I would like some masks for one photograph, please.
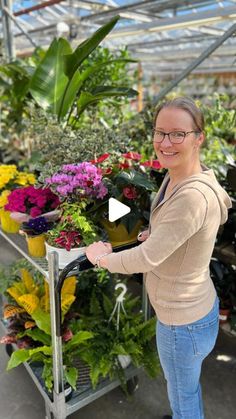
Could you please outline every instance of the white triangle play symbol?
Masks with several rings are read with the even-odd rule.
[[[116,221],[118,219],[129,213],[132,210],[128,206],[122,203],[114,198],[110,198],[109,201],[109,213],[108,217],[110,222]]]

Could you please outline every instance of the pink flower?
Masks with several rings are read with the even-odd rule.
[[[136,190],[135,187],[131,186],[127,187],[126,186],[123,190],[123,194],[126,198],[131,199],[136,199],[138,195]]]
[[[28,214],[34,218],[42,214],[43,213],[48,212],[56,208],[60,203],[59,198],[48,188],[36,188],[33,186],[29,186],[24,188],[20,188],[12,191],[8,196],[8,204],[4,208],[11,212],[19,212]]]
[[[37,217],[42,214],[42,212],[40,208],[34,207],[30,210],[30,214],[29,215],[34,218]]]
[[[70,329],[66,329],[62,336],[62,340],[65,342],[67,342],[72,339],[73,335],[72,331]]]
[[[5,344],[16,343],[16,338],[14,336],[6,335],[7,336],[3,336],[0,340],[0,343]]]

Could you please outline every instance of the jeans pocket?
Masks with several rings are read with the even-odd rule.
[[[194,354],[196,356],[200,356],[205,357],[211,352],[214,347],[218,333],[219,327],[219,316],[217,316],[209,322],[197,325],[188,326],[188,330],[190,335],[193,346]]]

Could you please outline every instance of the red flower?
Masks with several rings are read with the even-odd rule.
[[[146,161],[141,163],[140,164],[146,167],[150,167],[156,169],[160,169],[161,167],[160,162],[157,160],[148,160],[150,161]]]
[[[127,159],[137,160],[141,160],[142,157],[141,154],[140,154],[136,152],[127,152],[129,153],[125,153],[121,155]]]
[[[119,163],[118,166],[120,169],[126,169],[130,167],[129,163]]]
[[[92,160],[90,160],[90,163],[94,164],[103,162],[103,161],[107,159],[110,155],[109,153],[106,153],[102,155],[96,159]]]
[[[110,167],[106,168],[108,169],[103,169],[105,170],[101,173],[104,175],[108,175],[112,173],[112,168]]]
[[[126,186],[123,190],[123,194],[126,198],[131,199],[136,199],[138,195],[136,190],[135,187],[131,186],[127,187]]]

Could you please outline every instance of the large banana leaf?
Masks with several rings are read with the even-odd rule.
[[[80,116],[82,113],[88,106],[106,98],[112,97],[123,96],[132,96],[137,95],[137,91],[133,89],[124,87],[102,86],[97,88],[91,93],[87,92],[82,92],[77,102],[77,116]]]
[[[70,107],[73,103],[75,99],[79,89],[82,85],[82,83],[85,79],[80,80],[80,75],[79,68],[83,61],[88,57],[90,53],[96,49],[96,48],[106,36],[113,28],[119,19],[120,17],[116,15],[111,21],[104,25],[100,28],[89,38],[80,44],[72,54],[64,56],[64,71],[68,78],[68,82],[62,97],[57,106],[57,114],[59,119],[66,115]]]
[[[65,67],[65,73],[69,79],[72,79],[73,75],[77,69],[82,63],[89,55],[101,42],[112,29],[120,18],[120,16],[114,16],[108,23],[104,25],[100,28],[89,38],[80,44],[72,54],[68,56],[64,57]]]
[[[60,38],[53,41],[45,55],[45,56],[36,69],[31,79],[30,87],[30,91],[33,97],[41,108],[47,109],[50,108],[53,113],[56,113],[57,104],[64,92],[68,82],[68,77],[64,73],[64,66],[63,55],[71,53],[71,47],[67,40]]]
[[[80,83],[80,77],[79,66],[88,56],[101,42],[112,29],[120,17],[116,16],[109,22],[100,28],[89,38],[80,44],[73,53],[69,44],[65,39],[54,40],[48,50],[45,56],[37,68],[31,79],[30,87],[30,91],[33,97],[39,105],[45,109],[50,109],[53,113],[57,114],[59,119],[67,113],[69,109],[73,104],[77,93],[77,87]]]
[[[113,63],[122,62],[137,62],[136,60],[128,59],[116,59],[107,61],[97,64],[91,66],[81,73],[77,70],[74,74],[72,78],[69,83],[62,101],[61,100],[60,106],[58,112],[58,118],[59,120],[65,116],[74,102],[76,98],[79,94],[86,80],[94,74],[95,74],[99,71],[101,71],[104,67]]]

